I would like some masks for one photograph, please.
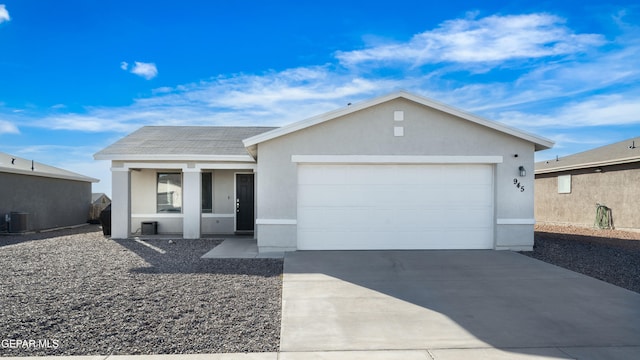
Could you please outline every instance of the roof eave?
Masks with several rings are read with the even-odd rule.
[[[85,182],[97,183],[101,180],[94,178],[78,174],[55,174],[43,172],[40,172],[36,170],[10,169],[11,168],[0,168],[0,172],[10,173],[15,174],[22,175],[43,177],[57,179],[69,180]]]
[[[356,104],[313,117],[245,139],[242,144],[247,148],[272,139],[330,120],[343,116],[392,100],[399,98],[404,98],[434,109],[462,118],[475,123],[528,141],[535,145],[535,151],[550,149],[554,146],[554,142],[548,139],[519,130],[497,122],[491,121],[435,101],[404,91],[399,91]]]
[[[137,154],[104,154],[98,153],[94,155],[94,160],[128,161],[206,161],[231,162],[255,162],[255,159],[250,155],[214,155],[192,154],[143,154],[145,155]]]
[[[595,162],[563,166],[553,167],[554,168],[539,169],[534,171],[535,174],[544,174],[558,172],[585,169],[625,164],[637,162],[640,162],[640,157],[630,157],[632,158],[627,158],[610,160]]]

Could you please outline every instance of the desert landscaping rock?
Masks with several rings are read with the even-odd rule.
[[[523,252],[525,255],[593,277],[624,288],[640,293],[640,232],[613,230],[604,230],[571,226],[547,225],[536,225],[534,252]]]
[[[279,350],[282,272],[283,261],[276,259],[200,259],[203,255],[221,242],[213,239],[187,240],[113,240],[104,237],[96,225],[48,233],[15,236],[0,236],[0,356],[147,354],[175,354],[231,352],[271,352]],[[535,250],[523,254],[591,276],[640,293],[640,233],[542,225],[536,225]],[[17,341],[35,341],[37,346],[15,346]]]
[[[0,338],[4,340],[36,341],[38,346],[16,347],[5,341],[0,349],[0,356],[147,354],[212,353],[219,352],[269,352],[278,350],[280,326],[282,259],[199,259],[202,255],[218,244],[220,240],[147,240],[155,249],[133,240],[113,240],[104,237],[97,226],[51,233],[16,236],[0,236],[0,276],[2,283],[0,297]]]

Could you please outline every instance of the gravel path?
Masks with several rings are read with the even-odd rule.
[[[282,259],[199,259],[221,241],[214,240],[148,240],[155,249],[132,240],[115,241],[104,237],[96,226],[51,233],[9,237],[0,235],[0,341],[0,356],[75,355],[211,353],[216,352],[269,352],[278,350],[280,332]],[[16,348],[17,341],[31,341],[35,344]]]
[[[615,230],[603,230],[566,226],[536,225],[534,252],[522,252],[522,254],[596,278],[627,289],[640,293],[640,233]]]

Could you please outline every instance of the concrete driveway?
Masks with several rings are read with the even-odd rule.
[[[640,294],[512,252],[502,251],[457,251],[300,251],[286,254],[284,263],[283,306],[280,351],[288,355],[332,351],[332,358],[355,351],[372,351],[382,359],[391,350],[404,350],[403,357],[446,359],[482,358],[617,359],[640,358]]]

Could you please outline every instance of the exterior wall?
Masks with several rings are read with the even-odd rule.
[[[130,170],[131,196],[131,207],[130,228],[133,233],[139,233],[141,229],[141,222],[148,221],[158,221],[158,234],[183,234],[185,223],[185,205],[188,200],[184,197],[184,193],[188,185],[185,181],[185,174],[182,169],[149,169]],[[213,196],[213,213],[201,213],[200,228],[201,234],[233,234],[235,230],[235,172],[246,172],[251,170],[232,170],[220,169],[206,170],[201,172],[212,172]],[[183,195],[183,213],[157,213],[157,176],[158,172],[176,172],[183,173],[182,189]],[[198,196],[196,203],[201,203]]]
[[[235,175],[236,170],[212,170],[213,174],[213,214],[202,214],[202,234],[232,234],[235,230]]]
[[[91,202],[91,183],[85,182],[8,173],[0,173],[0,222],[4,223],[4,214],[12,212],[24,212],[29,213],[28,220],[28,230],[33,231],[82,224],[88,221]]]
[[[596,204],[601,204],[611,208],[615,228],[640,229],[640,218],[636,201],[640,196],[640,163],[633,164],[603,167],[601,172],[596,172],[592,169],[578,170],[548,174],[536,175],[535,217],[539,223],[558,223],[589,227],[593,227],[595,222]],[[558,194],[557,177],[560,175],[571,175],[571,193],[565,194]]]
[[[267,249],[296,250],[297,188],[297,165],[291,161],[291,155],[382,155],[503,156],[503,162],[495,166],[495,210],[497,223],[495,230],[495,248],[531,249],[533,242],[533,196],[534,144],[404,99],[397,99],[258,144],[257,222],[258,232],[258,244],[261,250]],[[393,118],[395,110],[404,110],[404,121],[395,122]],[[395,138],[393,129],[397,126],[404,127],[404,136]],[[526,177],[519,177],[518,166],[524,166],[528,172]],[[514,184],[514,178],[526,189],[522,192]]]

